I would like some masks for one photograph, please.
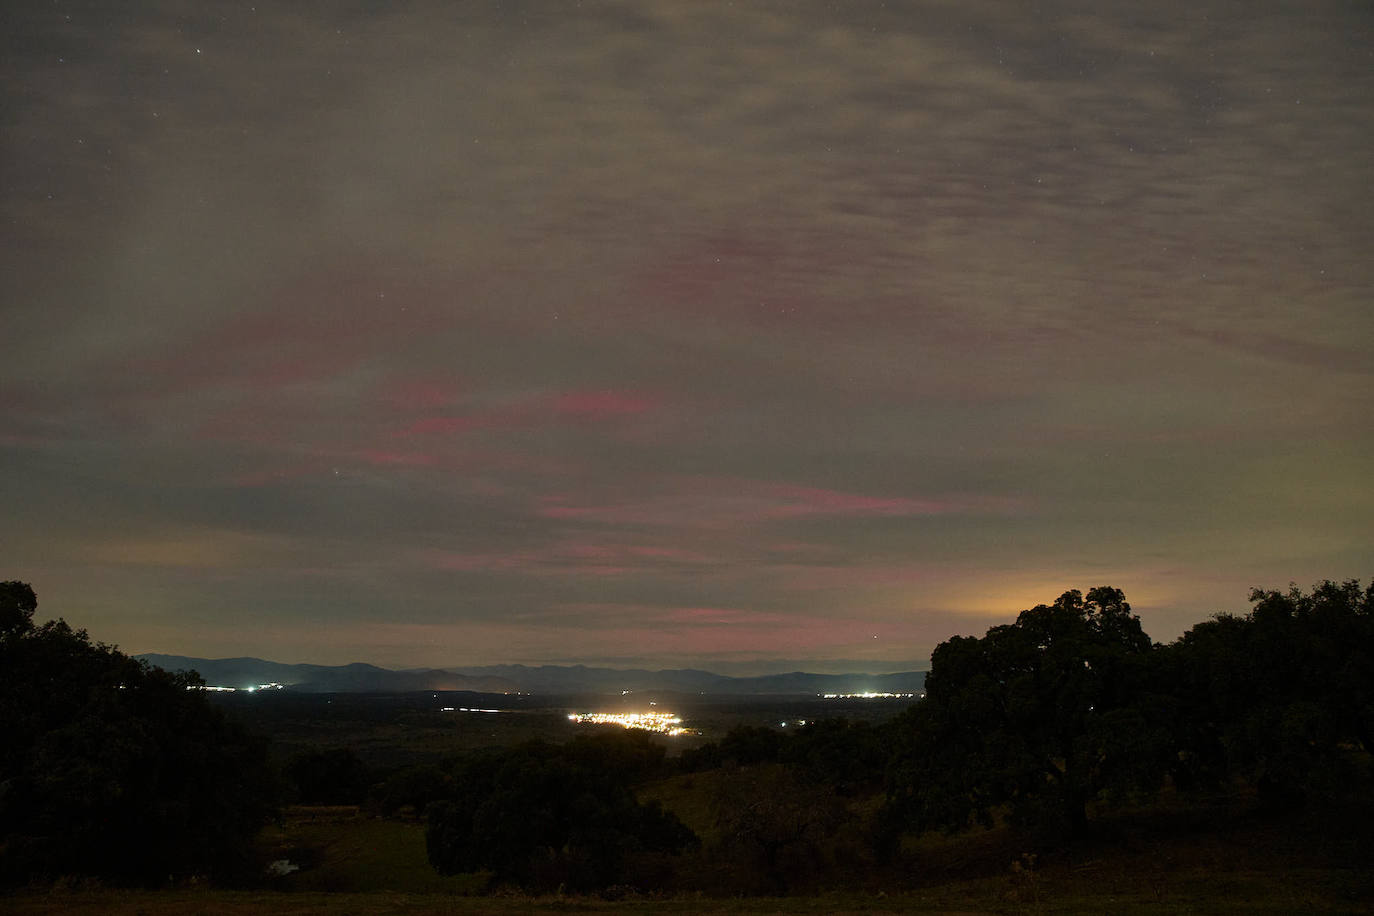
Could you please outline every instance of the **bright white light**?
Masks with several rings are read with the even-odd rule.
[[[570,721],[579,724],[612,724],[627,728],[637,728],[672,736],[693,733],[693,730],[682,727],[680,718],[669,712],[652,711],[644,713],[571,713],[568,717]]]

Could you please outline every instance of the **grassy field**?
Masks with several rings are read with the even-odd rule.
[[[415,818],[379,818],[358,807],[293,807],[258,839],[260,863],[289,862],[290,873],[261,877],[252,889],[231,890],[202,885],[148,891],[122,890],[69,882],[0,897],[0,912],[22,914],[456,913],[985,913],[1190,913],[1211,914],[1374,913],[1374,811],[1367,805],[1267,816],[1251,796],[1182,802],[1164,797],[1139,810],[1097,814],[1088,837],[1055,853],[1032,858],[1016,835],[1003,828],[959,836],[927,835],[907,841],[894,862],[875,863],[862,831],[879,797],[844,799],[850,817],[819,841],[812,866],[790,874],[791,897],[731,896],[748,865],[730,866],[730,844],[720,820],[744,784],[788,801],[789,788],[762,768],[676,774],[641,789],[639,795],[676,813],[703,841],[678,861],[676,891],[662,896],[536,897],[490,889],[484,875],[440,876],[427,863],[423,823]],[[491,717],[456,717],[364,699],[336,704],[314,700],[254,708],[280,755],[315,747],[352,746],[374,766],[429,761],[463,750],[541,737],[563,741],[576,732],[555,709],[524,710]],[[696,714],[719,729],[735,723],[730,717],[774,718],[796,713],[792,708],[758,706],[741,712],[701,710]],[[804,808],[813,789],[801,789],[800,802]]]
[[[347,747],[369,766],[383,769],[436,761],[455,754],[490,747],[506,747],[538,739],[560,744],[588,730],[567,721],[570,711],[642,711],[657,695],[660,708],[674,710],[702,734],[661,739],[670,756],[724,736],[731,728],[742,725],[776,726],[782,722],[831,717],[874,723],[885,721],[910,704],[902,700],[822,700],[814,697],[744,698],[646,694],[629,697],[510,697],[454,693],[378,694],[291,694],[221,695],[211,699],[253,731],[270,737],[272,756],[280,763],[298,752]],[[442,706],[501,706],[500,714],[442,713]]]
[[[1234,872],[1221,876],[1202,870],[1163,884],[1152,881],[1145,887],[1139,877],[1103,873],[1070,875],[1043,874],[1033,885],[1005,878],[958,882],[926,890],[891,894],[830,894],[806,897],[717,899],[701,895],[678,895],[670,898],[609,900],[551,896],[466,897],[440,893],[235,891],[196,888],[157,891],[59,890],[0,898],[0,908],[15,914],[236,914],[265,913],[292,914],[335,913],[368,914],[410,913],[499,914],[534,912],[559,912],[623,914],[752,913],[1002,913],[1063,914],[1098,913],[1227,914],[1371,913],[1371,903],[1349,899],[1343,882],[1324,872]]]
[[[662,897],[625,896],[619,899],[503,894],[480,896],[487,882],[479,876],[443,877],[425,862],[423,826],[419,822],[370,818],[353,808],[297,808],[261,838],[263,860],[287,859],[302,868],[253,891],[190,886],[149,892],[62,885],[0,898],[0,911],[19,914],[90,914],[407,913],[503,914],[529,912],[636,913],[1088,913],[1269,914],[1374,912],[1374,880],[1368,819],[1355,812],[1318,813],[1275,819],[1247,810],[1215,810],[1209,815],[1160,807],[1099,821],[1093,837],[1052,856],[1034,859],[1019,851],[1013,835],[997,830],[956,838],[929,836],[910,844],[897,864],[884,867],[858,865],[836,891],[781,897],[716,897],[709,886]],[[658,797],[702,817],[702,808],[688,797],[710,786],[699,781],[659,786]]]
[[[442,876],[429,866],[426,856],[423,824],[412,820],[372,818],[361,813],[357,807],[298,807],[290,810],[281,825],[267,827],[260,839],[263,860],[270,862],[285,860],[301,870],[270,879],[275,891],[292,892],[356,893],[361,892],[393,892],[473,895],[485,890],[486,881],[473,876]]]

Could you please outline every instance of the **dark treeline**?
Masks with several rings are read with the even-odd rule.
[[[208,704],[197,676],[154,669],[90,638],[59,619],[35,626],[36,595],[24,582],[3,582],[0,593],[0,881],[12,885],[72,876],[95,876],[123,883],[156,884],[191,875],[241,876],[251,864],[252,840],[275,808],[278,781],[268,764],[265,740],[250,735]]]
[[[1374,586],[1324,582],[1312,591],[1256,591],[1246,616],[1218,615],[1167,646],[1150,642],[1121,591],[1107,587],[1067,593],[977,637],[953,637],[933,654],[925,699],[881,726],[827,719],[789,730],[744,726],[670,761],[646,736],[609,734],[559,747],[538,743],[399,772],[373,790],[374,801],[390,812],[408,805],[428,818],[430,861],[443,872],[482,871],[532,890],[596,888],[616,884],[770,893],[817,887],[893,859],[904,837],[1005,824],[1023,848],[1044,850],[1075,841],[1090,829],[1090,816],[1127,804],[1147,804],[1166,789],[1186,799],[1249,792],[1268,811],[1371,798],[1369,738],[1374,696]],[[661,782],[671,774],[682,784],[699,779],[706,810],[694,812],[702,835],[693,838],[635,810],[627,790]]]
[[[1019,848],[1045,851],[1077,842],[1116,807],[1222,796],[1252,798],[1258,810],[1281,813],[1333,804],[1365,810],[1372,800],[1370,737],[1374,730],[1374,589],[1353,581],[1254,593],[1244,616],[1217,615],[1168,645],[1153,643],[1117,588],[1071,591],[977,637],[954,637],[934,651],[925,698],[881,725],[826,719],[788,730],[744,726],[674,759],[647,733],[612,729],[559,744],[538,741],[381,772],[368,770],[348,747],[299,752],[272,772],[262,747],[207,704],[191,676],[151,670],[57,621],[35,627],[33,592],[21,583],[4,583],[0,613],[1,712],[8,741],[0,759],[0,873],[9,884],[78,873],[131,882],[226,871],[225,863],[243,862],[254,831],[279,803],[362,805],[375,816],[423,818],[430,864],[442,873],[484,873],[492,886],[607,892],[613,888],[779,893],[835,885],[867,870],[900,867],[911,837],[996,827],[1014,833]]]
[[[582,737],[560,747],[536,741],[510,750],[477,753],[456,762],[441,798],[427,804],[429,861],[443,874],[487,870],[499,881],[511,881],[527,887],[584,891],[631,883],[663,883],[668,870],[661,856],[679,852],[697,841],[693,833],[657,803],[640,804],[631,788],[662,772],[664,749],[641,732]]]
[[[1065,592],[1054,604],[1024,611],[1014,624],[994,627],[982,638],[953,638],[936,648],[927,680],[927,698],[894,723],[885,810],[887,839],[911,829],[960,830],[974,823],[989,824],[998,812],[1047,841],[1082,832],[1090,804],[1110,805],[1148,797],[1167,784],[1179,790],[1213,791],[1241,781],[1255,787],[1265,804],[1280,806],[1368,791],[1369,729],[1374,699],[1374,582],[1367,591],[1352,582],[1323,583],[1310,592],[1255,591],[1247,616],[1218,615],[1168,645],[1151,644],[1119,589]]]

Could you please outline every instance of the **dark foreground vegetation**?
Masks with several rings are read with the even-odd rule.
[[[194,675],[149,668],[58,620],[35,626],[36,596],[24,582],[0,582],[0,845],[0,881],[10,885],[74,875],[92,875],[118,883],[154,884],[200,875],[235,877],[251,864],[252,840],[275,807],[275,780],[267,765],[265,745],[208,705]]]
[[[609,730],[566,740],[480,748],[387,767],[369,765],[349,746],[304,747],[279,760],[196,690],[196,676],[149,669],[58,621],[34,625],[34,593],[21,582],[0,585],[0,713],[8,740],[0,751],[0,879],[25,892],[8,900],[31,911],[148,909],[150,897],[109,888],[153,885],[169,907],[208,909],[192,882],[208,876],[223,912],[280,906],[311,910],[309,893],[392,892],[390,899],[332,898],[352,911],[392,912],[398,891],[419,894],[400,908],[505,912],[578,894],[630,913],[642,908],[752,910],[757,896],[786,911],[1001,909],[1061,912],[1169,906],[1180,910],[1269,912],[1374,907],[1374,772],[1374,588],[1352,581],[1252,594],[1249,614],[1216,616],[1167,646],[1150,642],[1119,589],[1072,591],[976,638],[951,638],[934,652],[925,699],[885,722],[822,719],[797,728],[741,726],[670,758],[662,741],[640,731]]]

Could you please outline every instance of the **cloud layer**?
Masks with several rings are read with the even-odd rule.
[[[954,632],[973,632],[1070,587],[1122,586],[1156,639],[1168,639],[1214,610],[1240,609],[1248,587],[1361,575],[1370,555],[1374,249],[1370,16],[1350,4],[1194,4],[1185,15],[1123,3],[765,5],[638,3],[261,7],[170,2],[73,8],[21,1],[7,10],[0,268],[6,336],[0,379],[0,471],[7,482],[5,575],[33,581],[47,610],[131,650],[408,664],[619,659],[666,665],[840,659],[906,666]]]

